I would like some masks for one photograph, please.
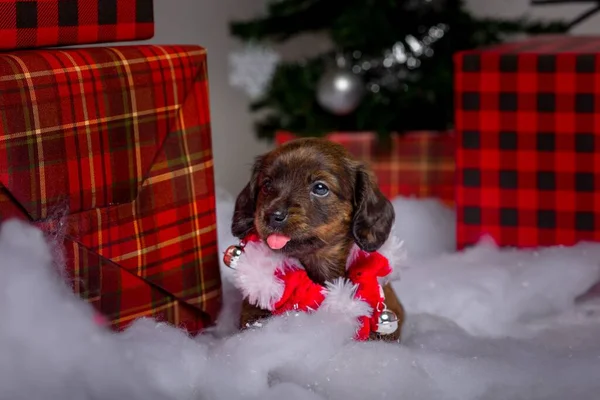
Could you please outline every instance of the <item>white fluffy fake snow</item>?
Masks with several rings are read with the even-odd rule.
[[[94,325],[91,308],[73,295],[52,267],[52,253],[39,231],[18,222],[6,222],[0,229],[0,399],[179,399],[282,399],[427,399],[496,400],[519,399],[597,399],[600,391],[600,303],[592,301],[576,304],[574,300],[600,278],[600,245],[584,244],[571,248],[548,249],[538,252],[500,251],[488,243],[466,252],[452,254],[453,213],[434,201],[397,199],[394,204],[399,218],[396,233],[404,237],[408,259],[395,286],[409,314],[402,344],[356,343],[348,340],[354,329],[353,323],[333,309],[322,309],[314,314],[276,318],[260,330],[234,334],[240,295],[228,284],[230,271],[222,268],[226,295],[224,311],[216,328],[193,339],[177,329],[149,320],[139,320],[123,333],[113,333]],[[221,250],[235,242],[228,232],[234,199],[219,191],[219,237]]]

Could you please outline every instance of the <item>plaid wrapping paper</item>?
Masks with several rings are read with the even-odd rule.
[[[153,7],[152,0],[0,0],[0,50],[82,44],[127,41],[137,39],[148,39],[154,36]]]
[[[450,132],[414,132],[403,135],[392,135],[389,143],[379,143],[376,134],[368,132],[334,133],[327,135],[327,139],[343,145],[354,157],[369,164],[377,178],[379,186],[383,194],[392,199],[397,196],[433,197],[438,198],[449,205],[454,205],[455,177],[455,150],[454,135]],[[295,138],[292,133],[282,131],[277,133],[275,138],[276,144],[280,145]]]
[[[490,235],[499,245],[524,247],[571,245],[581,240],[600,240],[600,95],[600,37],[541,36],[530,40],[502,45],[478,51],[468,51],[455,55],[455,74],[457,153],[457,239],[459,249],[472,244],[483,235]]]
[[[0,219],[18,216],[32,221],[48,232],[55,232],[57,224],[63,227],[67,269],[75,291],[110,319],[116,328],[123,328],[137,317],[152,316],[196,332],[214,321],[220,307],[221,291],[216,233],[216,215],[205,50],[195,46],[137,46],[129,47],[24,51],[14,54],[0,54]]]

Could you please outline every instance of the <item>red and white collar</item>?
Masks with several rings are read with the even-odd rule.
[[[269,311],[276,315],[291,311],[315,311],[334,290],[342,290],[340,285],[328,284],[324,286],[312,282],[301,264],[297,259],[273,252],[256,234],[252,233],[241,242],[242,252],[231,266],[235,269],[234,284],[250,304]],[[404,254],[402,242],[391,236],[378,252],[368,253],[354,245],[347,260],[346,268],[348,281],[357,288],[354,298],[348,299],[348,310],[356,308],[355,301],[365,301],[369,306],[372,312],[358,319],[362,322],[355,338],[365,340],[370,332],[377,329],[378,318],[385,306],[381,285],[389,281],[397,278],[399,266]]]

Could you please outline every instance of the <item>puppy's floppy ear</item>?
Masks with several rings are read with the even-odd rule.
[[[258,182],[257,184],[258,175],[262,166],[263,158],[261,157],[257,157],[253,166],[251,176],[249,181],[239,194],[236,200],[235,207],[232,220],[231,231],[234,236],[241,239],[247,235],[254,228],[254,216],[256,204],[257,190]]]
[[[389,236],[395,219],[395,214],[394,209],[390,201],[382,194],[377,185],[375,179],[369,169],[363,165],[359,165],[356,174],[354,201],[355,208],[352,229],[353,236],[358,246],[363,250],[368,252],[372,252],[376,251],[385,243]]]

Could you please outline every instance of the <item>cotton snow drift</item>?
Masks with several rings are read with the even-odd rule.
[[[94,324],[92,308],[72,294],[53,264],[52,250],[37,229],[13,220],[0,226],[0,399],[292,399],[566,399],[596,399],[600,389],[596,371],[600,370],[600,303],[591,301],[577,305],[574,300],[600,278],[598,265],[600,246],[592,244],[535,252],[501,251],[486,243],[465,253],[450,254],[443,236],[426,249],[427,237],[410,237],[420,247],[407,247],[409,260],[399,281],[393,283],[408,311],[404,344],[358,343],[351,340],[356,324],[347,307],[362,312],[356,304],[340,301],[311,313],[274,318],[261,329],[237,333],[233,329],[240,298],[228,283],[229,272],[224,270],[225,306],[217,327],[193,339],[178,329],[147,319],[137,321],[125,331],[117,334]],[[447,215],[439,206],[425,205],[418,213],[419,201],[398,198],[394,203],[402,228],[395,233],[412,234],[405,226],[416,226],[414,232],[433,232],[433,225],[451,227],[452,212],[443,221],[424,214]],[[222,250],[234,241],[226,231],[233,207],[230,196],[219,192],[219,239]],[[349,294],[341,285],[338,298],[348,300]]]

